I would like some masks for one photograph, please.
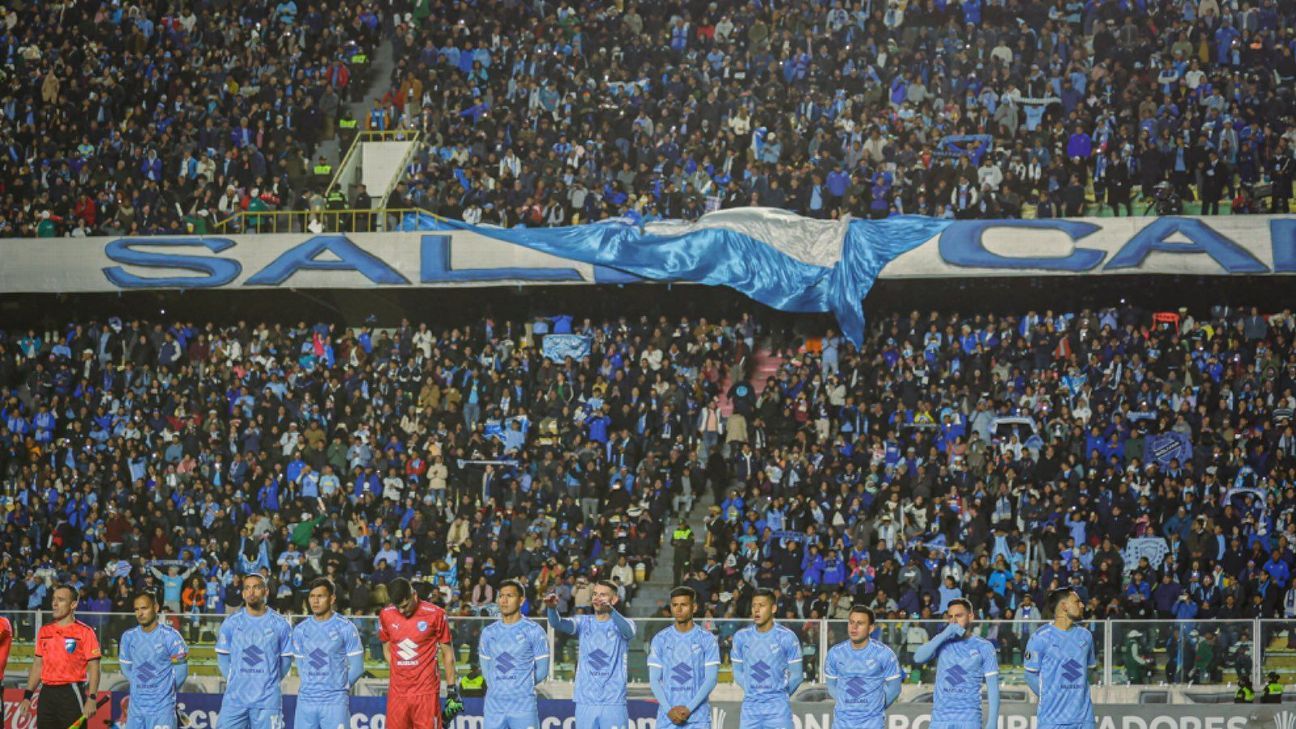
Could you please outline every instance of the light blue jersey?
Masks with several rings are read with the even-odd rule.
[[[607,706],[625,706],[627,701],[628,670],[627,663],[629,640],[624,637],[613,619],[601,621],[592,615],[578,615],[570,619],[575,625],[575,634],[579,639],[578,663],[576,672],[573,698],[576,705]],[[631,626],[632,635],[634,631],[634,622],[622,619]]]
[[[222,726],[227,706],[278,711],[282,710],[281,682],[284,677],[281,658],[293,656],[291,626],[282,615],[271,609],[259,617],[250,616],[244,608],[228,617],[221,625],[215,649],[217,653],[228,655],[228,674],[221,712]]]
[[[939,646],[936,663],[936,676],[931,725],[933,729],[960,729],[964,727],[978,729],[982,728],[982,687],[988,679],[998,675],[997,656],[991,643],[979,636],[947,640]]]
[[[694,709],[690,704],[707,684],[708,670],[713,676],[720,663],[718,643],[714,635],[695,624],[689,631],[682,633],[673,626],[660,630],[651,641],[647,664],[651,672],[657,672],[662,693],[659,697],[657,727],[676,727],[667,715],[672,707],[683,706],[692,708],[692,713],[685,726],[697,729],[710,726],[711,712],[708,698],[703,698]]]
[[[549,655],[547,633],[535,622],[525,617],[511,625],[498,620],[482,629],[479,645],[479,655],[487,687],[484,708],[485,716],[508,714],[535,714],[537,706],[535,687],[544,675],[537,676],[538,665],[546,672]]]
[[[349,698],[348,665],[352,657],[364,654],[357,627],[351,622],[336,612],[323,622],[312,617],[302,620],[292,629],[292,651],[300,679],[299,702],[347,702]]]
[[[848,639],[834,646],[827,653],[824,668],[825,679],[836,681],[837,689],[833,723],[834,729],[882,729],[885,723],[886,696],[885,687],[887,682],[902,678],[902,672],[895,654],[889,647],[876,640],[870,640],[861,648],[855,649]]]
[[[1064,631],[1049,623],[1036,631],[1028,642],[1024,658],[1024,670],[1038,674],[1040,691],[1037,712],[1039,729],[1082,727],[1092,727],[1095,723],[1095,716],[1091,701],[1088,670],[1097,664],[1092,633],[1079,625]]]
[[[127,631],[120,640],[119,661],[130,682],[130,710],[128,714],[128,727],[161,727],[174,728],[176,721],[176,684],[178,675],[181,681],[187,672],[188,647],[179,633],[169,626],[157,622],[153,630],[147,631],[138,626]]]
[[[734,635],[731,661],[736,664],[742,664],[745,676],[744,702],[781,704],[788,702],[787,687],[788,675],[793,663],[798,665],[802,661],[800,640],[792,631],[781,625],[775,624],[763,634],[752,625],[740,630]]]

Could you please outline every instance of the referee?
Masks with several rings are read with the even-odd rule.
[[[39,631],[24,697],[18,708],[19,721],[25,720],[31,712],[31,699],[37,688],[41,689],[37,712],[36,729],[68,729],[83,716],[88,718],[96,714],[100,674],[100,646],[94,630],[76,619],[74,613],[79,597],[77,589],[67,584],[61,584],[52,591],[52,622],[44,624]]]

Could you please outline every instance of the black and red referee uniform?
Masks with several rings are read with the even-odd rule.
[[[34,654],[42,660],[41,686],[37,708],[37,729],[67,729],[81,717],[86,700],[87,665],[91,661],[101,659],[101,648],[94,630],[82,622],[75,620],[69,624],[47,623],[39,629]]]

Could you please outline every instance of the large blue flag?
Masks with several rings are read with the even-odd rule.
[[[502,228],[471,225],[428,215],[410,216],[402,227],[407,230],[465,230],[564,258],[612,268],[657,281],[682,281],[731,287],[766,305],[789,312],[833,312],[845,336],[858,345],[864,340],[863,300],[886,263],[940,234],[951,221],[913,216],[898,216],[878,221],[808,219],[786,211],[762,208],[740,208],[709,213],[695,222],[662,222],[639,225],[623,219],[556,228]]]

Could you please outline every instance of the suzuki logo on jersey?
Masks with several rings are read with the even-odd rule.
[[[866,678],[857,676],[848,679],[845,683],[846,695],[849,702],[856,702],[862,699],[868,688],[868,682]]]
[[[250,645],[242,652],[242,660],[246,667],[251,668],[257,667],[263,662],[265,655],[261,648],[255,645]]]
[[[761,661],[752,665],[751,670],[751,676],[757,683],[765,683],[771,676],[770,668],[765,662]]]
[[[1078,662],[1073,659],[1069,659],[1062,664],[1060,668],[1063,679],[1071,683],[1077,682],[1084,674],[1083,668]]]
[[[507,652],[502,652],[495,658],[496,664],[501,672],[506,674],[511,673],[518,667],[513,656]]]
[[[408,665],[416,662],[418,645],[407,637],[396,644],[396,649],[397,655],[403,663],[400,665]]]
[[[323,650],[316,648],[307,655],[308,663],[310,667],[316,670],[322,670],[328,666],[328,659],[327,655]]]
[[[594,649],[586,656],[586,660],[593,669],[600,672],[607,670],[610,666],[610,657],[607,653],[600,649]]]
[[[135,670],[136,677],[143,683],[150,683],[156,677],[157,673],[151,663],[139,663]]]
[[[945,671],[946,683],[952,687],[960,687],[967,681],[967,672],[962,666],[954,665]]]
[[[675,665],[671,672],[672,680],[677,684],[685,685],[691,683],[693,679],[693,669],[687,664],[681,663]]]

